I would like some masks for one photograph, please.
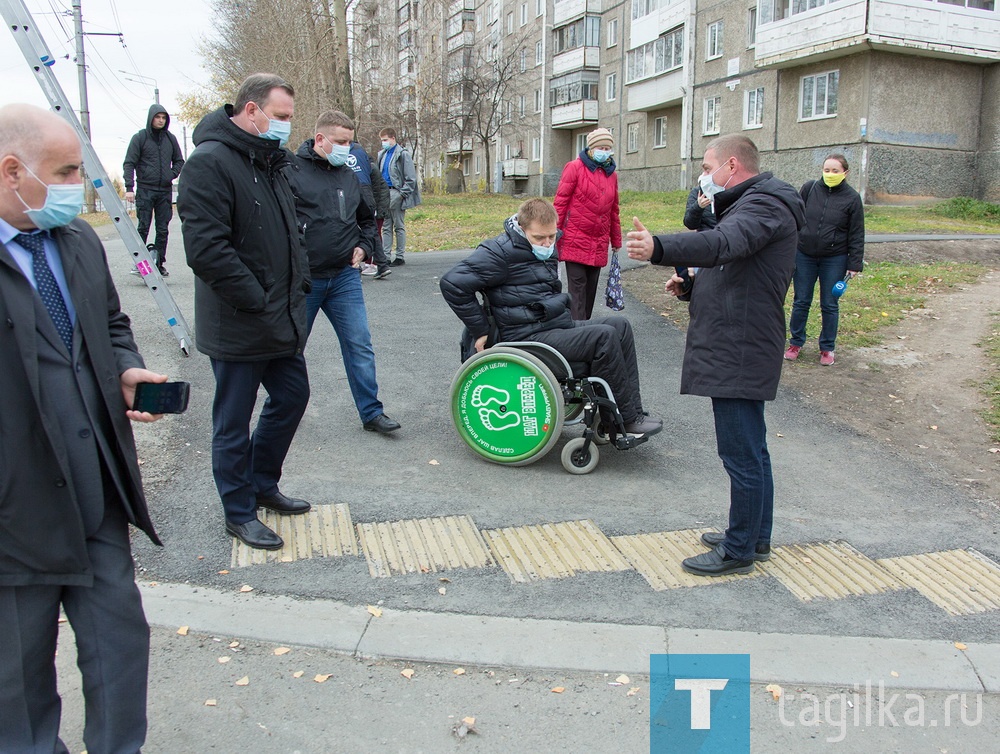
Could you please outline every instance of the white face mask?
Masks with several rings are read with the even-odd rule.
[[[699,178],[699,186],[702,193],[709,198],[713,199],[715,195],[725,190],[729,182],[732,178],[732,173],[725,184],[721,186],[714,182],[714,174],[724,166],[720,165],[716,170],[709,174],[702,174]]]

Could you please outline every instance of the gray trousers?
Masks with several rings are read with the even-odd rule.
[[[402,207],[403,197],[397,189],[390,189],[390,209],[389,216],[384,219],[382,231],[382,242],[386,257],[391,256],[393,247],[393,239],[395,235],[395,243],[396,257],[403,257],[405,253],[406,240],[405,223],[405,211]]]
[[[120,504],[109,505],[100,528],[86,541],[94,575],[93,587],[47,585],[0,587],[0,635],[4,649],[0,653],[0,752],[7,754],[61,754],[68,751],[59,737],[61,704],[57,689],[55,661],[60,603],[75,634],[85,702],[84,744],[92,754],[137,754],[146,737],[146,704],[149,646],[149,632],[136,583],[126,520]]]

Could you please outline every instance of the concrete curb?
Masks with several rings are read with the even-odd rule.
[[[385,609],[377,619],[364,608],[329,600],[309,600],[278,596],[238,593],[182,584],[139,585],[150,624],[165,627],[187,626],[195,632],[320,648],[362,657],[453,664],[643,674],[649,673],[649,654],[748,653],[751,657],[751,677],[754,682],[852,687],[869,683],[875,687],[1000,693],[1000,644],[971,644],[963,651],[946,641],[742,632],[480,616]]]

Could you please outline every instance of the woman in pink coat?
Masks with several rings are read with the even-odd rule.
[[[588,320],[592,315],[601,270],[609,261],[609,245],[617,250],[622,246],[617,179],[613,157],[614,137],[608,129],[599,128],[588,135],[586,150],[564,168],[553,204],[558,214],[558,228],[563,232],[557,246],[559,260],[565,262],[568,280],[568,291],[571,297],[571,313],[574,320]]]

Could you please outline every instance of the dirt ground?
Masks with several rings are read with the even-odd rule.
[[[979,344],[988,332],[991,314],[1000,311],[1000,240],[927,241],[868,244],[866,261],[935,262],[979,262],[991,270],[978,283],[931,295],[923,309],[916,310],[896,325],[886,329],[882,346],[838,351],[835,366],[819,368],[817,343],[807,343],[798,362],[785,362],[781,383],[815,404],[822,414],[829,413],[861,433],[916,458],[978,499],[1000,506],[1000,453],[979,413],[987,406],[978,386],[988,376],[988,366]],[[670,268],[647,266],[626,272],[623,285],[640,300],[663,313],[666,296],[662,291]],[[683,319],[664,314],[683,327]],[[816,422],[826,421],[819,413]]]

